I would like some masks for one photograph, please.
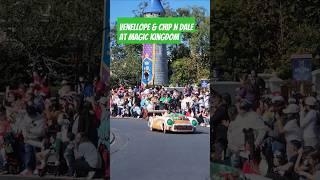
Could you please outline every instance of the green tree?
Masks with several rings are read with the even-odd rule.
[[[261,0],[255,1],[242,0],[238,1],[232,0],[227,1],[217,1],[215,16],[211,24],[212,34],[211,32],[212,50],[212,67],[218,67],[228,74],[233,74],[233,79],[235,79],[241,71],[246,71],[253,69],[262,72],[270,69],[281,72],[283,78],[290,78],[290,55],[296,53],[306,53],[319,54],[319,24],[318,12],[314,9],[319,6],[320,1],[316,0],[300,1],[270,1],[266,2]]]
[[[172,63],[171,67],[174,75],[172,77],[171,75],[170,84],[174,84],[185,85],[190,83],[194,83],[196,82],[197,74],[196,74],[192,72],[196,72],[196,67],[191,65],[193,62],[193,60],[194,59],[185,57],[181,59],[178,59]]]
[[[59,1],[25,0],[27,1],[0,0],[1,7],[0,11],[1,23],[0,31],[6,32],[8,43],[20,44],[18,45],[26,55],[25,59],[28,65],[24,67],[29,73],[34,70],[38,70],[54,79],[68,78],[72,79],[76,77],[76,74],[83,73],[93,73],[94,66],[99,63],[99,58],[95,58],[100,56],[103,23],[103,1],[85,1],[81,0],[71,1],[63,0]],[[16,72],[22,72],[22,69],[16,69]],[[12,59],[5,59],[11,62]],[[78,70],[83,67],[83,70]]]

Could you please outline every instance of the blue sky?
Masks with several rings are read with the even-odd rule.
[[[133,11],[134,10],[138,8],[139,3],[145,1],[143,0],[111,0],[110,3],[111,7],[110,11],[110,17],[111,23],[115,22],[117,17],[132,17],[134,16]],[[210,0],[167,0],[172,8],[175,9],[183,7],[194,6],[194,5],[203,7],[207,9],[207,13],[209,16],[210,4]]]

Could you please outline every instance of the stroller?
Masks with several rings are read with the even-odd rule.
[[[61,152],[59,152],[60,155],[59,155],[52,149],[50,149],[47,159],[45,171],[44,171],[39,175],[42,176],[46,173],[51,175],[58,176],[65,174],[68,168],[64,159],[63,156],[61,156]]]
[[[45,169],[40,172],[39,173],[40,176],[44,176],[45,174],[45,173],[56,176],[60,176],[60,175],[65,173],[65,169],[66,164],[63,158],[62,154],[62,148],[60,148],[60,152],[56,152],[54,148],[52,147],[50,147],[49,152],[46,159],[46,165]],[[58,132],[54,129],[52,129],[47,133],[50,134],[51,136],[56,133]],[[62,146],[62,144],[59,145]]]
[[[52,174],[56,176],[60,175],[60,162],[55,151],[52,149],[51,148],[47,159],[46,168],[46,170],[48,174]]]
[[[7,169],[9,174],[17,174],[19,173],[21,168],[20,167],[21,162],[18,150],[19,149],[19,145],[18,141],[12,132],[8,133],[6,133],[4,137],[4,146],[7,162]]]

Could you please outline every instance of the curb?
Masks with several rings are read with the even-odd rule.
[[[140,120],[147,121],[148,119],[143,118],[139,118],[125,117],[110,117],[110,119],[117,120],[121,120],[121,119],[125,120],[129,119],[136,120]]]
[[[110,119],[131,119],[138,120],[142,120],[145,118],[140,118],[126,117],[110,117]]]

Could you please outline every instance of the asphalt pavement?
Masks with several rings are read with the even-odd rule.
[[[205,127],[198,127],[196,134],[164,134],[161,132],[151,132],[148,128],[146,120],[136,119],[111,119],[111,130],[113,133],[115,138],[113,143],[111,146],[111,179],[114,180],[194,180],[205,180],[209,179],[209,170],[210,166],[209,159],[209,128]]]

